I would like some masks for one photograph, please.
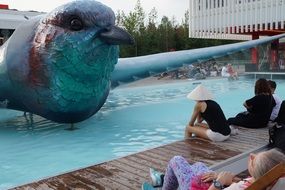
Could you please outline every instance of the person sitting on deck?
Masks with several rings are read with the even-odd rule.
[[[252,98],[245,101],[243,105],[247,110],[246,112],[242,112],[238,114],[234,117],[228,119],[228,123],[232,126],[234,125],[249,128],[262,128],[266,127],[269,121],[271,113],[273,108],[276,104],[274,98],[272,97],[270,88],[266,79],[261,78],[256,81],[255,86],[255,96]]]
[[[270,121],[274,121],[277,117],[279,112],[282,101],[278,96],[278,95],[275,94],[275,91],[277,86],[275,81],[269,80],[268,81],[268,82],[271,92],[276,104],[272,111],[270,118]]]
[[[152,180],[153,186],[145,181],[142,185],[142,190],[153,190],[158,187],[162,187],[162,190],[173,190],[179,188],[181,190],[222,190],[220,189],[229,190],[244,190],[254,182],[264,175],[267,172],[280,163],[285,163],[285,155],[276,149],[272,149],[267,151],[261,152],[257,154],[250,154],[248,161],[248,171],[251,177],[244,179],[237,178],[233,173],[225,171],[218,173],[211,171],[205,164],[201,162],[197,162],[191,165],[186,160],[186,159],[180,156],[174,156],[169,162],[166,170],[165,175],[153,169],[150,169],[150,175]]]
[[[206,88],[199,84],[192,92],[188,94],[187,98],[197,101],[192,114],[189,124],[186,126],[185,133],[185,138],[192,137],[192,133],[199,137],[207,139],[214,141],[223,141],[229,138],[231,133],[231,129],[230,129],[224,114],[221,108],[218,103],[213,100],[213,95]],[[204,119],[207,123],[201,123]]]

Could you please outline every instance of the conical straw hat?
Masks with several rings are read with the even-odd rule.
[[[213,95],[212,93],[203,86],[201,84],[199,85],[192,91],[187,95],[187,99],[188,98],[192,100],[198,101],[207,100],[212,100],[214,96]]]

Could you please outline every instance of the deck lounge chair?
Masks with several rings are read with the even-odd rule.
[[[280,163],[265,174],[246,189],[247,190],[264,190],[268,187],[274,186],[270,189],[273,190],[284,190],[285,188],[285,165],[284,163]]]

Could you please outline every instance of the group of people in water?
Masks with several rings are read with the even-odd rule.
[[[177,70],[164,72],[158,75],[157,74],[158,80],[165,78],[172,79],[189,79],[200,80],[205,79],[209,77],[219,77],[219,76],[228,78],[230,80],[234,80],[238,79],[238,74],[230,63],[218,63],[215,61],[206,61],[206,62],[191,64],[187,66],[182,67]]]
[[[190,138],[194,136],[210,140],[216,142],[225,141],[232,135],[237,134],[237,126],[248,128],[264,128],[268,126],[270,122],[275,120],[279,112],[280,106],[282,102],[280,98],[275,94],[276,84],[274,81],[261,78],[256,81],[254,89],[255,95],[250,99],[246,100],[243,104],[247,111],[239,113],[234,117],[226,118],[219,104],[213,100],[213,94],[200,84],[186,97],[196,102],[191,118],[185,129],[185,138]],[[146,182],[142,186],[142,190],[149,190],[160,187],[164,190],[176,189],[185,190],[218,190],[222,189],[229,190],[243,190],[250,186],[253,182],[262,176],[272,168],[280,163],[285,163],[285,155],[280,151],[276,149],[272,149],[267,151],[256,154],[250,154],[248,164],[248,171],[251,177],[244,179],[239,179],[229,172],[222,172],[218,173],[211,171],[204,163],[198,162],[191,165],[182,156],[174,156],[169,162],[165,174],[163,174],[153,169],[150,169],[150,175],[153,182],[152,185]],[[280,189],[285,189],[283,184]],[[279,189],[276,185],[273,188]]]
[[[224,66],[222,68],[221,72],[221,76],[224,77],[228,78],[230,80],[237,80],[238,78],[238,73],[235,71],[234,70],[231,64],[230,63],[228,64],[224,64]]]

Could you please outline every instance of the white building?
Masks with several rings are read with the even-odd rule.
[[[41,12],[29,11],[21,11],[10,9],[1,9],[1,5],[0,7],[0,45],[8,39],[12,34],[15,29],[22,23],[26,21],[30,18],[44,13]]]
[[[280,34],[285,32],[285,0],[190,0],[190,15],[189,38],[229,39],[248,40],[257,38],[260,36]]]

